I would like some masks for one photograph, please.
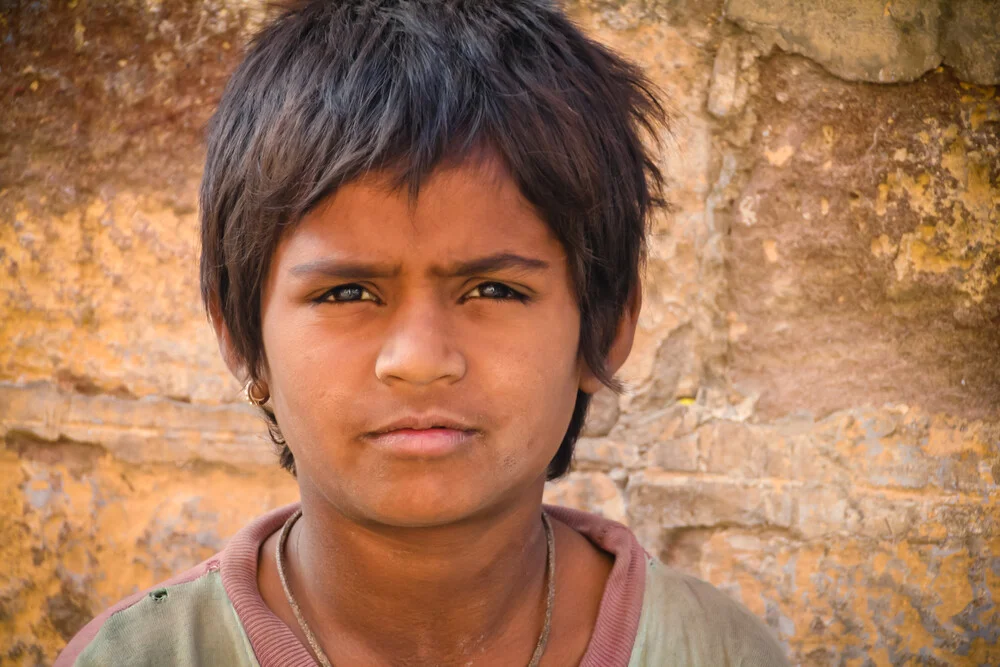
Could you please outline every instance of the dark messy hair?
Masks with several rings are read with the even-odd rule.
[[[228,329],[232,347],[248,378],[259,378],[266,367],[260,309],[262,288],[280,235],[338,188],[372,170],[384,171],[416,198],[422,181],[439,165],[485,151],[497,157],[565,248],[581,316],[579,352],[597,377],[616,392],[622,390],[604,363],[631,294],[638,289],[649,215],[662,201],[662,175],[645,140],[655,141],[668,120],[651,84],[638,67],[585,36],[552,1],[542,0],[312,0],[287,7],[257,35],[229,82],[209,128],[206,165],[200,193],[202,230],[201,289],[206,306]],[[547,471],[550,480],[567,472],[591,396],[579,391],[570,425]],[[280,463],[294,474],[294,460],[272,411],[265,409],[272,440],[280,449]]]

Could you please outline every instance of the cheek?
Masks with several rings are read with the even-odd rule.
[[[350,423],[351,405],[360,399],[368,384],[363,382],[365,351],[362,342],[354,341],[350,346],[332,337],[330,330],[320,330],[318,323],[300,324],[291,316],[272,312],[273,317],[265,319],[263,329],[264,344],[268,360],[268,373],[274,409],[285,438],[294,451],[299,443],[315,441],[318,434],[326,434]]]
[[[579,322],[576,310],[563,307],[541,322],[505,337],[502,354],[476,354],[481,358],[493,360],[489,368],[481,368],[480,376],[489,379],[481,394],[488,397],[503,397],[503,401],[487,398],[496,409],[502,409],[505,414],[499,416],[507,425],[507,456],[540,461],[544,466],[556,452],[571,418],[579,384],[577,357]]]

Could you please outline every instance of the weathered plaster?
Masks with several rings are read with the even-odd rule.
[[[1000,221],[1000,106],[997,83],[996,4],[979,0],[792,3],[781,0],[578,0],[567,7],[582,27],[643,64],[664,92],[676,120],[663,162],[675,210],[654,220],[642,313],[634,354],[621,374],[630,389],[622,396],[598,394],[570,476],[548,488],[546,499],[586,508],[630,524],[649,551],[718,585],[765,619],[797,665],[997,664],[1000,586]],[[0,38],[13,45],[0,69],[4,99],[0,122],[0,554],[0,663],[46,664],[87,618],[118,598],[204,559],[252,516],[295,497],[294,481],[276,467],[260,418],[244,405],[219,358],[197,296],[196,188],[202,159],[201,131],[246,38],[263,15],[259,2],[207,0],[50,0],[0,10]],[[913,81],[890,87],[860,81]]]
[[[914,80],[943,63],[953,68],[962,80],[985,85],[997,85],[1000,81],[1000,5],[990,0],[822,0],[807,3],[795,0],[728,0],[725,11],[727,17],[758,37],[767,49],[772,46],[809,57],[843,79],[884,83]]]

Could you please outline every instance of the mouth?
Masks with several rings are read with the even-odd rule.
[[[365,440],[372,446],[389,454],[403,458],[431,459],[448,456],[468,446],[481,432],[454,419],[428,416],[419,418],[404,418],[365,435]]]

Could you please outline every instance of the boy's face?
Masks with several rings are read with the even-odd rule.
[[[580,316],[563,247],[522,197],[508,174],[488,161],[438,169],[423,185],[415,202],[374,175],[343,187],[284,236],[275,253],[262,298],[263,336],[271,404],[294,458],[303,494],[319,495],[350,517],[398,526],[425,526],[445,523],[534,496],[570,422],[578,388],[593,392],[600,386],[578,356]]]

